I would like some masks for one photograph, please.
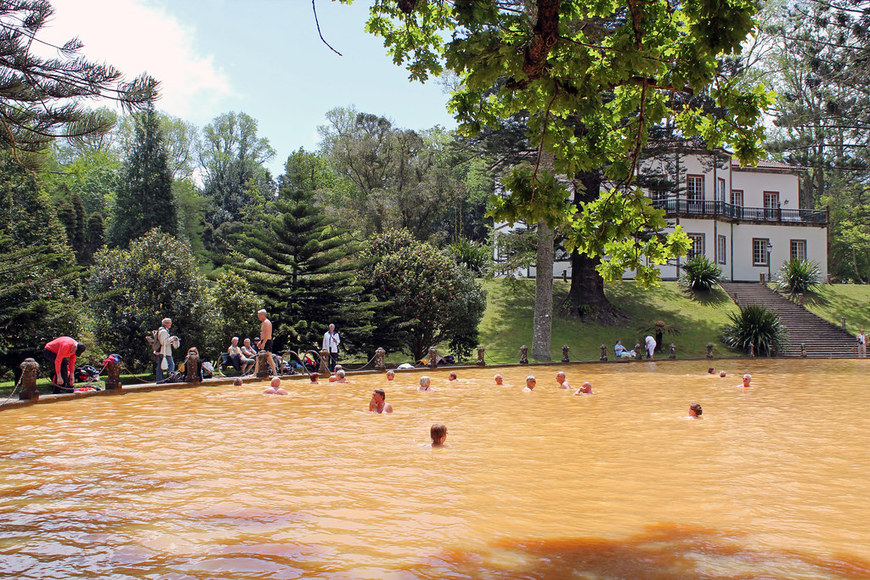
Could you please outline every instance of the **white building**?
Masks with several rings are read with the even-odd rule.
[[[682,263],[696,255],[703,255],[721,267],[725,281],[755,281],[775,275],[784,263],[793,258],[810,260],[817,263],[823,276],[827,276],[827,211],[800,208],[800,168],[776,162],[762,161],[755,167],[740,167],[728,151],[686,147],[684,143],[644,159],[640,166],[638,183],[643,183],[656,208],[664,209],[669,223],[681,226],[694,243],[689,255],[659,267],[664,280],[679,279]],[[557,261],[554,265],[554,276],[570,275],[570,258],[557,252]],[[530,268],[528,275],[535,276],[534,268]],[[632,272],[627,272],[625,278],[633,278]]]

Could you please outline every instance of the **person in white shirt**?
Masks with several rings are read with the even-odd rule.
[[[862,358],[866,358],[867,348],[867,337],[863,329],[862,329],[857,337],[858,347],[858,356]]]
[[[157,337],[157,343],[158,347],[157,354],[157,365],[155,382],[160,382],[167,376],[171,375],[175,370],[175,364],[172,351],[173,347],[177,348],[180,344],[177,337],[170,336],[169,331],[172,325],[172,320],[169,318],[164,318],[161,323],[161,327],[158,332]]]
[[[335,325],[330,323],[328,331],[324,335],[322,345],[322,349],[327,351],[329,358],[328,365],[331,372],[333,372],[338,361],[339,345],[341,341],[339,333],[335,331]]]

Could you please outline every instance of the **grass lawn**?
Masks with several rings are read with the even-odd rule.
[[[667,328],[674,328],[678,333],[664,335],[664,344],[675,343],[677,358],[706,356],[706,343],[713,343],[715,357],[739,356],[729,351],[719,340],[719,334],[728,321],[728,313],[738,310],[723,291],[718,290],[702,301],[693,299],[674,282],[664,282],[656,288],[644,290],[631,281],[623,281],[606,286],[605,294],[625,318],[613,326],[586,323],[558,315],[554,316],[551,346],[551,355],[554,360],[561,360],[561,345],[569,345],[571,361],[599,360],[601,343],[608,346],[608,356],[612,358],[612,347],[619,338],[629,350],[647,334],[654,334],[651,329],[657,320],[665,322]],[[488,305],[480,326],[481,343],[486,347],[486,359],[490,364],[518,362],[520,346],[524,344],[531,348],[535,281],[531,279],[511,281],[498,279],[485,282],[488,295]],[[567,294],[570,282],[554,280],[554,308],[557,312]]]
[[[825,284],[820,286],[817,294],[809,299],[805,297],[804,302],[808,309],[817,315],[830,321],[839,326],[842,317],[846,317],[846,325],[849,332],[856,336],[861,329],[870,331],[870,285],[840,284]]]

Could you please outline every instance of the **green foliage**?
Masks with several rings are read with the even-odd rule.
[[[61,335],[80,336],[84,323],[79,296],[79,274],[74,255],[67,242],[64,227],[56,216],[53,203],[33,174],[26,170],[7,155],[1,155],[0,160],[0,253],[0,293],[0,366],[16,366],[27,356],[38,357],[45,343]]]
[[[482,276],[490,271],[492,263],[492,248],[490,245],[469,240],[467,238],[461,237],[449,245],[446,250],[455,262],[471,271],[476,276]]]
[[[809,294],[815,291],[821,280],[821,276],[819,267],[817,263],[805,260],[791,259],[783,265],[779,273],[777,283],[777,290],[788,293],[793,296],[800,294]]]
[[[389,350],[395,343],[408,349],[415,359],[422,358],[431,347],[445,341],[461,356],[465,356],[478,341],[477,329],[485,307],[485,293],[466,268],[452,262],[446,255],[430,244],[417,241],[408,230],[391,230],[370,238],[364,253],[368,264],[361,273],[377,299],[388,304],[385,310],[391,317],[387,320],[380,319],[372,340]]]
[[[212,352],[221,352],[226,350],[233,336],[238,336],[242,343],[245,337],[251,338],[259,336],[259,321],[255,313],[262,307],[262,300],[253,293],[247,280],[232,271],[225,271],[218,274],[214,287],[209,290],[212,297],[211,302],[214,307],[207,329],[208,333],[208,342]]]
[[[476,135],[520,114],[528,115],[528,138],[541,160],[552,157],[552,168],[540,167],[512,176],[507,198],[497,206],[492,216],[508,222],[546,223],[561,230],[567,247],[604,260],[597,271],[607,280],[619,279],[626,269],[634,269],[641,284],[653,284],[659,279],[656,265],[686,252],[687,238],[679,230],[668,236],[658,233],[666,227],[661,211],[653,210],[646,196],[631,185],[651,128],[673,119],[685,138],[701,136],[709,148],[729,144],[742,161],[752,163],[760,159],[761,114],[771,98],[760,86],[746,90],[726,77],[718,59],[740,52],[743,40],[752,32],[757,5],[752,1],[692,3],[676,10],[667,2],[589,2],[578,0],[509,4],[490,2],[396,2],[392,0],[370,0],[371,10],[366,30],[382,37],[395,63],[406,65],[412,78],[422,80],[447,68],[459,75],[460,87],[453,92],[449,106],[465,135]],[[577,213],[550,174],[571,176],[604,168],[606,180],[618,186],[583,204]],[[707,99],[704,107],[689,107],[685,104],[696,95]]]
[[[157,115],[150,107],[146,112],[135,116],[135,138],[133,147],[122,171],[124,175],[115,205],[107,237],[113,246],[124,247],[132,240],[138,238],[153,228],[158,227],[172,235],[176,235],[178,230],[177,210],[172,193],[172,180],[163,136],[158,124]]]
[[[687,261],[683,267],[683,281],[688,288],[695,292],[701,292],[708,293],[721,281],[722,275],[721,269],[713,262],[703,255],[699,255]]]
[[[785,341],[785,331],[777,314],[760,305],[750,305],[741,308],[739,313],[729,313],[730,324],[726,326],[722,336],[722,341],[732,349],[744,352],[748,352],[750,344],[754,345],[756,356],[772,356],[781,351]]]
[[[271,320],[278,349],[318,346],[329,323],[334,323],[342,334],[342,347],[351,351],[363,351],[369,346],[370,322],[373,306],[356,281],[358,243],[312,202],[314,193],[282,187],[279,199],[267,204],[262,225],[236,234],[236,252],[227,258],[227,266],[235,270],[248,281],[252,290],[264,299]]]
[[[213,322],[209,317],[214,310],[204,276],[198,271],[196,261],[188,245],[156,228],[129,243],[129,248],[103,249],[95,255],[88,283],[95,334],[104,349],[121,354],[130,368],[141,369],[153,364],[153,356],[144,339],[147,333],[159,327],[161,320],[166,316],[173,320],[172,332],[181,338],[181,348],[176,350],[176,356],[182,356],[190,346],[198,347],[202,356],[208,358],[214,356],[215,352],[207,352],[206,330]]]

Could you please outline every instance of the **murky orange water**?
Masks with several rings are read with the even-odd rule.
[[[378,374],[354,379],[353,384],[315,386],[285,380],[290,397],[265,397],[252,385],[100,397],[0,412],[0,576],[19,578],[698,578],[870,578],[870,398],[867,361],[721,361],[731,375],[725,379],[704,376],[707,362],[564,365],[573,386],[591,380],[597,394],[577,398],[555,388],[555,367],[499,369],[507,386],[495,387],[492,370],[461,370],[459,384],[447,384],[445,371],[433,374],[433,392],[417,392],[418,374],[399,374],[394,385]],[[391,417],[366,412],[372,387],[383,386],[396,411]],[[426,444],[432,422],[448,424],[448,448],[433,451]],[[684,419],[691,401],[703,404],[704,421]],[[530,370],[540,379],[534,393],[519,392]],[[753,373],[754,389],[735,388],[744,369]]]

